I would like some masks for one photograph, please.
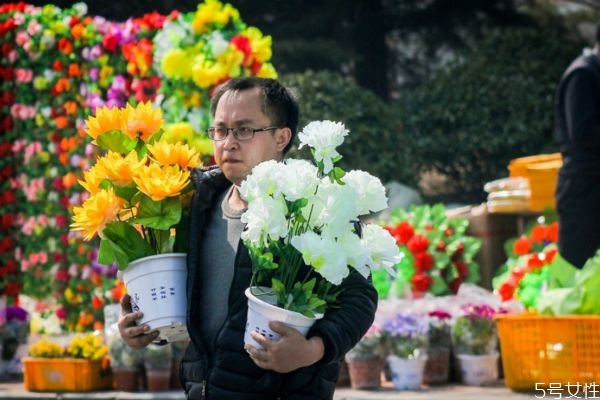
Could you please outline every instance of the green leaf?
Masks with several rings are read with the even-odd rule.
[[[159,201],[155,201],[145,195],[141,199],[136,219],[135,217],[135,222],[149,228],[161,230],[167,230],[178,224],[181,218],[182,210],[181,202],[178,197],[169,197]]]
[[[155,254],[151,247],[134,227],[127,223],[119,221],[108,224],[105,228],[103,232],[104,237],[101,239],[98,257],[98,262],[105,265],[109,265],[116,261],[119,269],[124,270],[132,260]]]
[[[122,198],[128,200],[126,201],[131,202],[133,197],[138,193],[138,190],[134,184],[133,184],[126,186],[122,187],[118,186],[112,186],[114,191],[116,195]]]
[[[123,133],[117,130],[113,130],[105,133],[99,136],[96,140],[99,146],[104,149],[116,152],[120,154],[125,155],[131,152],[136,147],[138,140],[136,139],[132,139]]]
[[[550,288],[559,288],[572,287],[575,280],[575,276],[577,269],[560,255],[558,252],[554,257],[550,265],[551,272],[548,284]]]
[[[339,167],[335,167],[328,173],[328,177],[332,180],[331,181],[341,185],[345,185],[344,184],[341,180],[345,175],[346,174],[344,170]]]

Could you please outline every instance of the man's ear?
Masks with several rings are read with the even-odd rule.
[[[283,127],[283,128],[278,129],[276,133],[276,141],[278,150],[283,151],[283,150],[287,145],[290,141],[292,137],[291,129],[287,127]]]

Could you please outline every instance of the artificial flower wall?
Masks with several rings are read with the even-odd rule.
[[[211,92],[216,85],[236,76],[251,75],[275,77],[276,73],[269,61],[271,54],[271,38],[243,22],[235,8],[215,0],[206,0],[193,12],[184,14],[174,11],[168,15],[151,13],[122,22],[113,22],[97,16],[89,16],[84,2],[64,10],[52,5],[37,7],[22,2],[0,5],[0,106],[1,112],[0,126],[0,292],[14,302],[20,292],[38,300],[35,311],[59,320],[62,329],[68,331],[84,331],[102,327],[104,304],[120,299],[121,285],[116,280],[116,267],[96,264],[97,242],[83,242],[80,234],[69,232],[72,207],[81,205],[87,196],[78,182],[95,157],[94,148],[84,133],[84,120],[100,107],[117,107],[149,101],[161,106],[169,123],[164,129],[171,140],[187,142],[199,150],[205,163],[211,163],[212,146],[203,131],[209,124],[208,104]]]

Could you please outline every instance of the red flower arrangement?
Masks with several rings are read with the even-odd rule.
[[[543,220],[534,224],[523,234],[516,238],[510,239],[505,245],[508,255],[506,263],[502,265],[493,281],[493,288],[503,301],[518,300],[528,309],[536,306],[540,291],[549,278],[551,262],[558,253],[556,245],[558,238],[558,222],[547,223]]]
[[[444,204],[412,206],[408,212],[402,209],[393,210],[390,220],[385,227],[395,238],[401,252],[402,259],[396,266],[398,274],[394,282],[390,282],[388,278],[374,271],[374,282],[381,299],[389,296],[390,290],[403,297],[408,289],[413,296],[420,296],[427,292],[438,296],[457,293],[458,289],[463,282],[477,282],[479,278],[479,267],[473,258],[481,246],[479,239],[465,235],[469,222],[462,218],[448,218]]]

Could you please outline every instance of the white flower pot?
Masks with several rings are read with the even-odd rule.
[[[124,283],[131,298],[133,311],[142,311],[144,315],[138,324],[149,324],[151,331],[158,330],[159,334],[158,340],[164,340],[172,342],[188,339],[188,335],[186,323],[186,311],[187,307],[186,294],[186,286],[187,270],[185,253],[169,253],[145,257],[131,262],[122,275]]]
[[[422,385],[424,371],[427,358],[426,356],[409,359],[403,358],[393,355],[389,355],[387,358],[387,362],[390,369],[392,381],[394,388],[400,390],[420,390]]]
[[[255,331],[273,341],[279,340],[281,335],[271,330],[268,325],[268,321],[279,321],[299,331],[301,334],[306,335],[311,326],[319,319],[322,318],[322,314],[312,319],[297,312],[286,310],[276,306],[276,299],[274,294],[266,294],[263,292],[270,292],[270,288],[256,287],[251,287],[246,289],[245,294],[248,299],[248,313],[244,339],[244,343],[259,348],[263,348],[251,337],[250,332]]]
[[[482,386],[493,382],[498,379],[498,362],[499,354],[497,352],[490,354],[478,355],[460,354],[456,354],[459,361],[462,380],[463,384],[474,386]]]

